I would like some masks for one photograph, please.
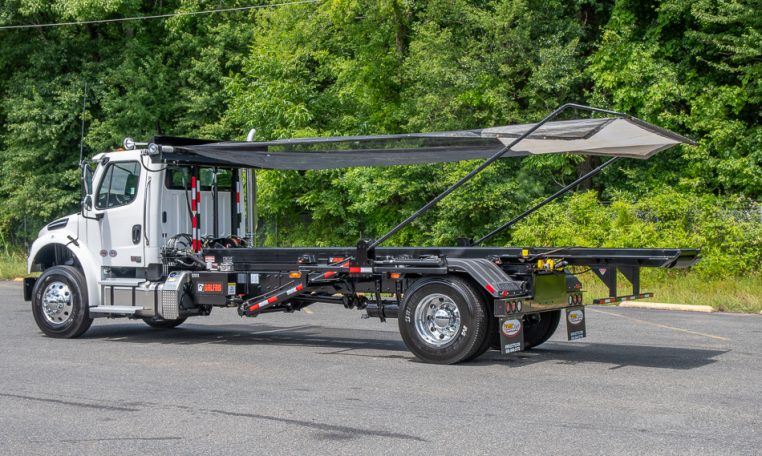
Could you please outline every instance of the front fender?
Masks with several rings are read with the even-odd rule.
[[[97,306],[101,302],[100,289],[98,285],[99,265],[93,260],[93,255],[81,239],[77,239],[76,233],[67,228],[53,231],[43,230],[31,246],[27,262],[27,269],[29,273],[42,271],[45,267],[43,259],[48,258],[52,250],[59,247],[66,249],[76,260],[82,268],[82,272],[86,280],[90,306]]]

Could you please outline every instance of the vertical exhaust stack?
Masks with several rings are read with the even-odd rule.
[[[255,232],[254,232],[256,224],[255,202],[256,196],[256,185],[255,181],[256,177],[255,172],[250,168],[245,169],[246,177],[246,227],[245,236],[247,239],[249,246],[255,247]],[[256,134],[256,129],[252,128],[247,135],[246,142],[253,142]]]

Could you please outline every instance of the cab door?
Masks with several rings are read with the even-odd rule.
[[[101,247],[100,254],[103,266],[120,267],[145,267],[144,214],[145,191],[142,187],[143,176],[141,163],[136,160],[111,160],[105,166],[95,194],[94,208],[100,219],[100,227]]]

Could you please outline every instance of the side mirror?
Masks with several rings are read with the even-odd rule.
[[[82,183],[85,195],[90,195],[92,192],[92,181],[93,177],[92,175],[92,171],[89,165],[84,161],[81,163],[82,173]]]
[[[93,207],[92,197],[90,194],[86,194],[88,195],[85,195],[82,201],[82,206],[83,210],[91,211]]]

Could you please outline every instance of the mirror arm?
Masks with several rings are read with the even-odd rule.
[[[104,216],[103,212],[96,213],[91,217],[85,215],[86,211],[92,211],[92,199],[91,195],[87,194],[82,200],[80,206],[81,204],[81,216],[86,219],[95,220],[101,220]]]
[[[103,219],[104,215],[103,213],[95,213],[94,216],[90,217],[85,215],[84,210],[83,212],[82,210],[81,215],[84,219],[92,220],[96,220],[98,221],[102,219]]]

